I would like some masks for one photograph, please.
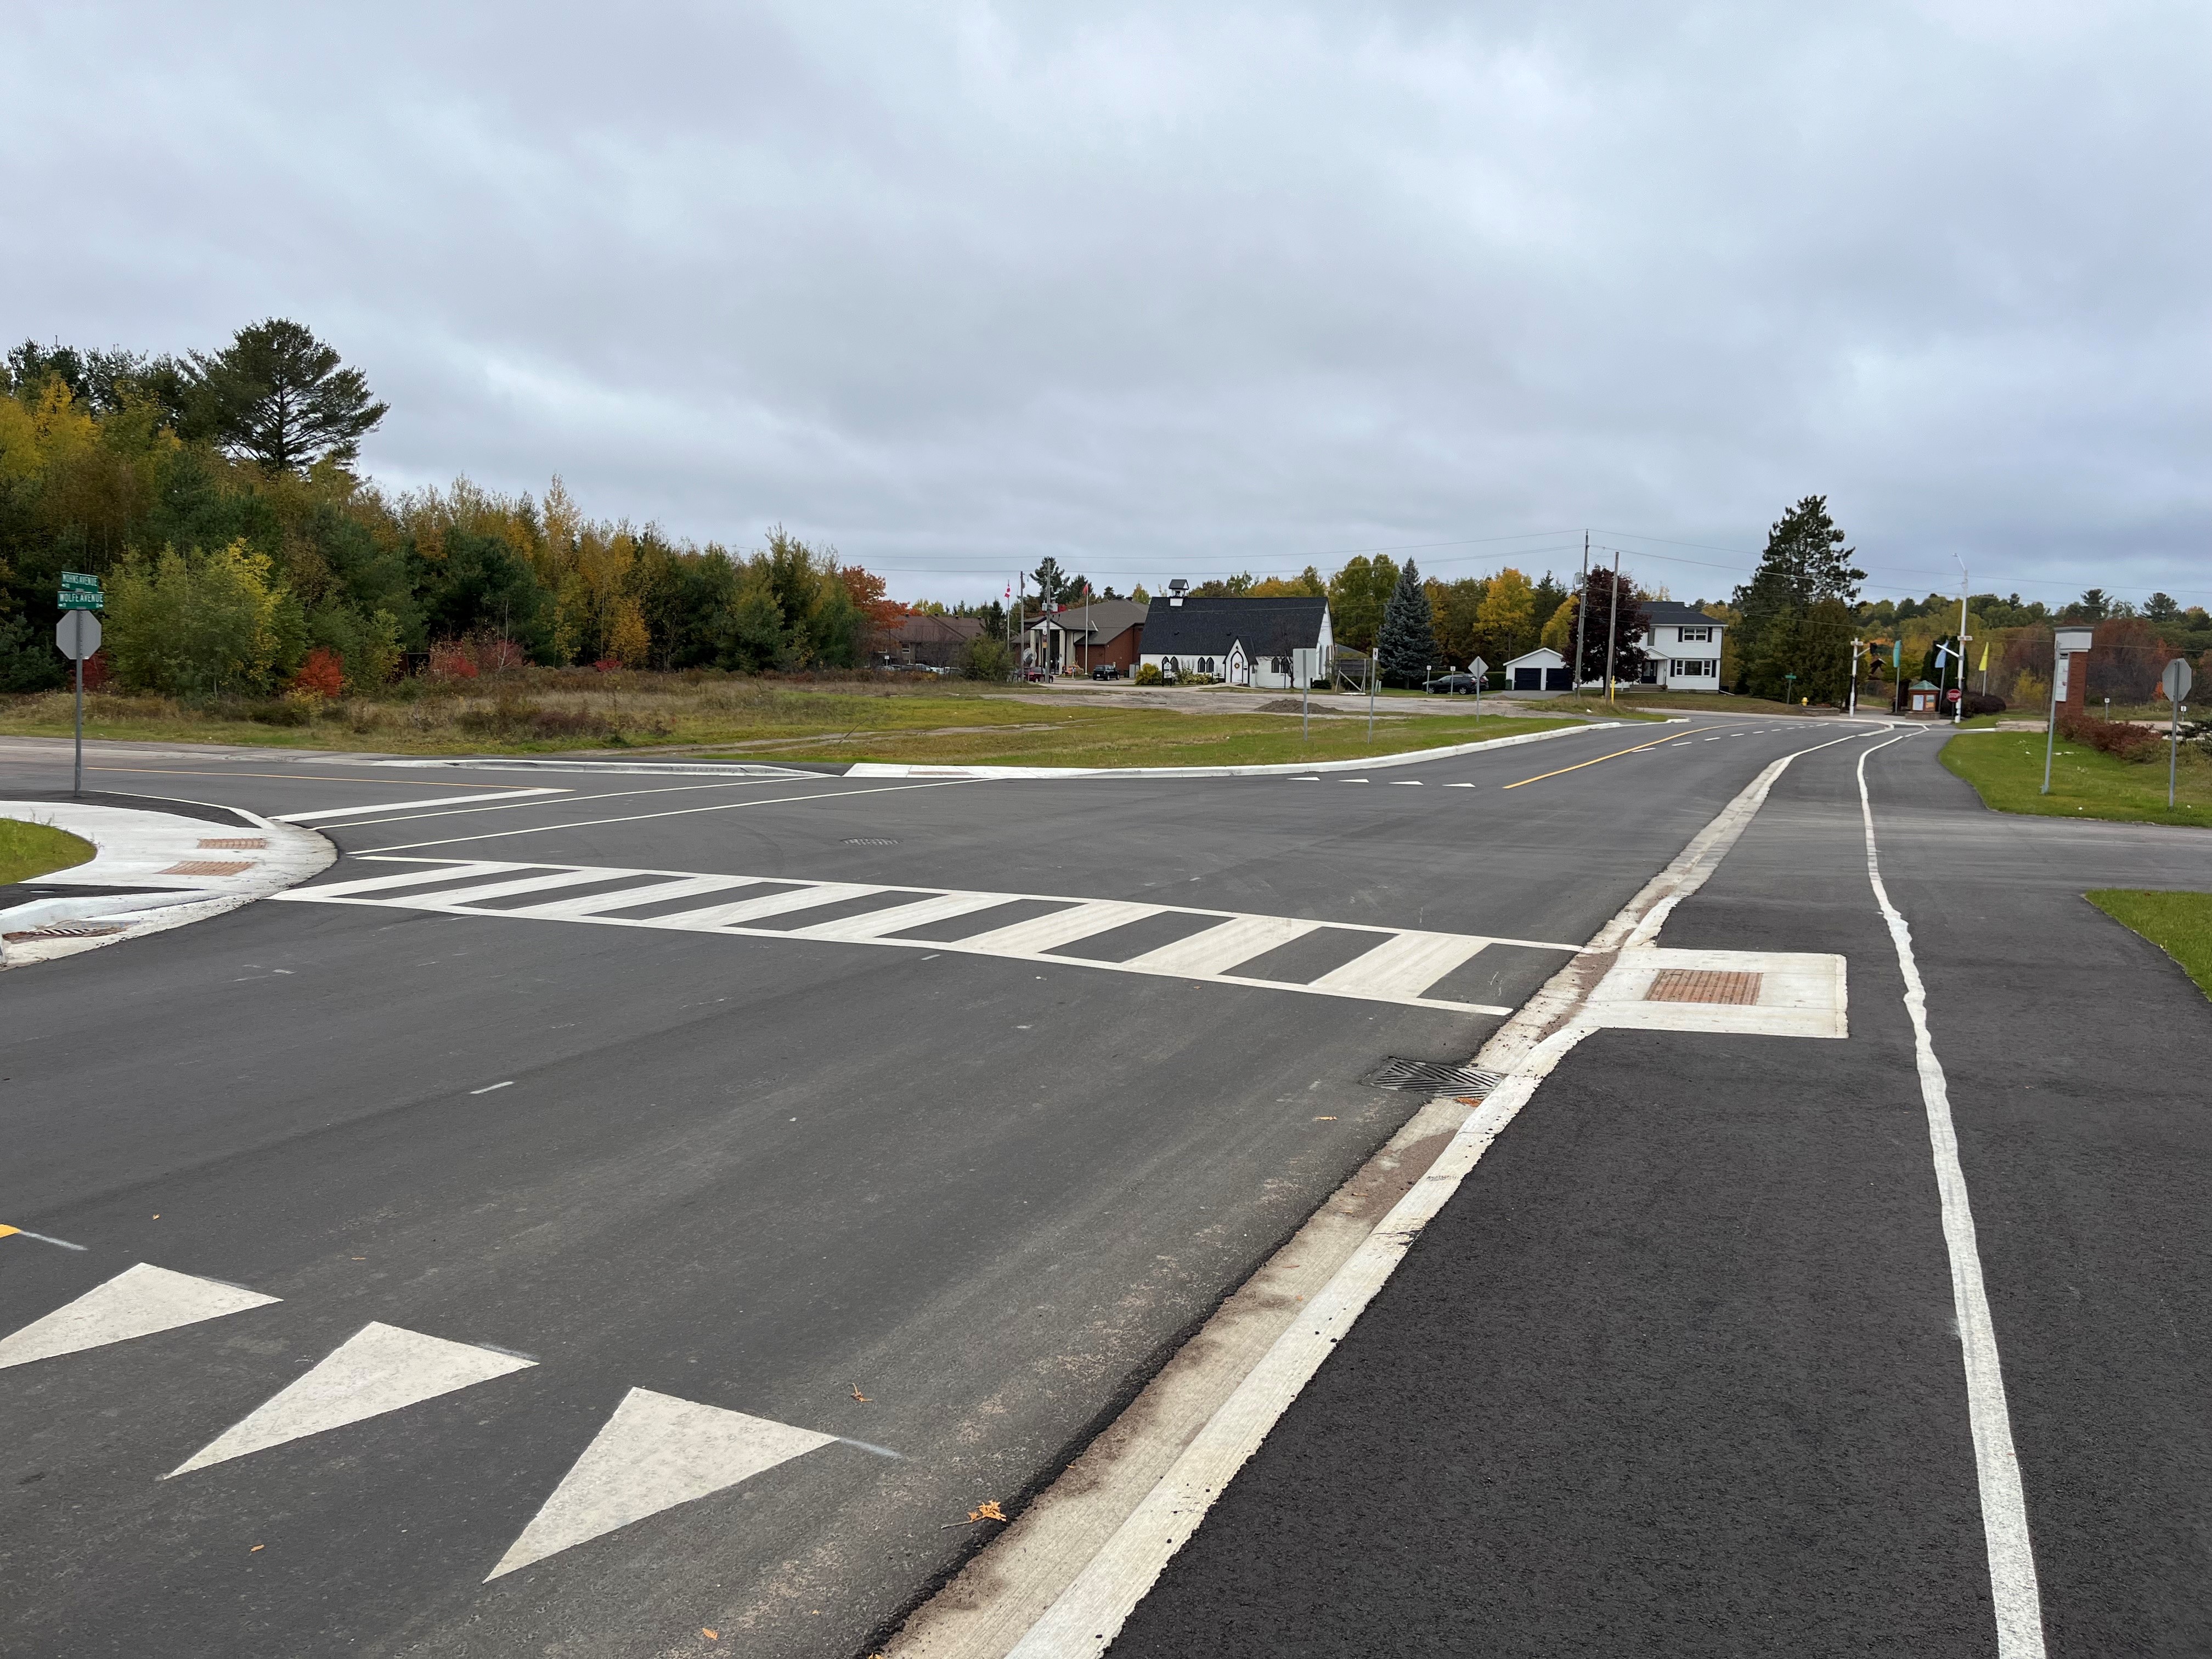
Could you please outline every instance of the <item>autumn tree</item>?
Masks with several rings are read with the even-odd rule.
[[[1480,653],[1492,665],[1499,665],[1534,648],[1537,633],[1533,589],[1523,572],[1508,565],[1492,579],[1477,617],[1476,635]]]

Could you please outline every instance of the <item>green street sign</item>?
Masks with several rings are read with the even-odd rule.
[[[64,610],[97,610],[102,608],[104,598],[99,579],[96,575],[65,571],[62,573],[58,606]]]

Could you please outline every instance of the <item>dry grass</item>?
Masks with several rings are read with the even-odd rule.
[[[912,675],[856,676],[820,679],[533,670],[447,685],[411,681],[376,700],[229,702],[194,707],[157,697],[91,695],[86,701],[86,735],[107,739],[197,742],[418,754],[543,753],[642,748],[737,759],[1001,763],[1082,765],[1246,763],[1380,754],[1548,728],[1564,721],[1474,718],[1471,714],[1381,714],[1370,745],[1364,716],[1316,714],[1308,742],[1296,718],[1224,698],[1217,711],[1137,707],[1118,698],[1080,693],[1042,701],[1021,689]],[[71,699],[60,693],[0,699],[0,732],[59,737],[70,732]]]

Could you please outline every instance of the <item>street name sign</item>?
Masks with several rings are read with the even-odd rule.
[[[64,611],[91,611],[103,608],[104,598],[100,580],[96,575],[71,572],[63,572],[58,605]]]

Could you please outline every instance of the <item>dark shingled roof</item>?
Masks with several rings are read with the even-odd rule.
[[[1642,607],[1652,626],[1676,626],[1680,625],[1725,627],[1725,622],[1691,605],[1672,601],[1645,600]]]
[[[1233,641],[1242,640],[1248,659],[1260,659],[1316,647],[1328,600],[1319,597],[1189,597],[1178,607],[1164,598],[1153,599],[1145,621],[1141,648],[1146,656],[1226,655]]]

